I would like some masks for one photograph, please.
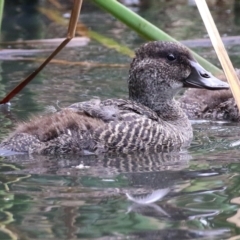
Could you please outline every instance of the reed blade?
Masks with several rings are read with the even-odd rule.
[[[0,30],[1,32],[1,28],[3,16],[4,4],[4,0],[0,0]]]
[[[220,36],[209,9],[205,0],[195,0],[197,6],[208,33],[219,60],[225,73],[227,79],[236,102],[239,110],[240,110],[240,83],[235,70],[230,60],[226,50]]]
[[[69,24],[68,30],[67,37],[52,53],[38,68],[25,79],[21,82],[9,93],[0,101],[0,104],[4,104],[8,102],[18,93],[38,74],[51,60],[51,59],[59,53],[66,45],[75,35],[76,28],[83,0],[74,0],[74,2]]]

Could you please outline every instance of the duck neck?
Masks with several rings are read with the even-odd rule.
[[[177,122],[182,121],[180,120],[186,121],[187,117],[186,115],[180,107],[178,102],[176,100],[172,99],[170,99],[166,100],[153,103],[155,104],[150,108],[152,109],[156,112],[161,119],[168,122]]]
[[[182,120],[184,121],[188,120],[187,116],[186,115],[180,107],[179,103],[171,96],[165,96],[161,98],[160,98],[156,94],[152,94],[151,98],[149,98],[149,93],[147,96],[143,94],[140,98],[135,98],[132,96],[130,96],[130,100],[132,100],[136,102],[138,102],[148,107],[157,113],[157,114],[161,120],[168,122],[172,122],[176,121],[178,122]],[[155,99],[153,96],[157,96]],[[146,96],[145,98],[143,97]]]

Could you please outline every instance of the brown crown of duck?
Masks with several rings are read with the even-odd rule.
[[[12,135],[1,144],[2,149],[18,152],[41,153],[96,153],[109,151],[130,152],[128,151],[146,150],[163,151],[161,150],[188,145],[192,137],[192,129],[187,117],[174,99],[175,94],[184,87],[203,88],[215,90],[220,89],[228,89],[228,84],[219,80],[214,77],[197,63],[186,48],[177,43],[169,42],[150,42],[140,47],[136,52],[136,56],[132,61],[129,73],[129,100],[118,99],[98,100],[76,103],[58,112],[40,118],[36,118],[29,122],[20,124]]]

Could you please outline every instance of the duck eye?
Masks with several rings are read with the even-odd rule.
[[[167,58],[170,62],[171,61],[177,60],[176,59],[175,55],[171,53],[172,54],[168,54],[167,57]]]

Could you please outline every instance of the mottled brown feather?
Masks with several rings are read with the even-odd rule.
[[[190,79],[197,64],[188,50],[188,49],[177,43],[169,42],[150,42],[142,46],[136,51],[136,55],[130,66],[128,83],[129,89],[129,99],[110,99],[102,101],[98,99],[85,102],[76,103],[55,113],[40,117],[34,118],[28,122],[20,124],[12,135],[1,143],[0,147],[9,150],[22,152],[46,154],[53,154],[78,153],[78,154],[110,152],[121,152],[126,153],[134,151],[148,151],[157,152],[188,146],[193,136],[191,124],[179,105],[174,99],[177,92],[185,86],[185,81]]]

